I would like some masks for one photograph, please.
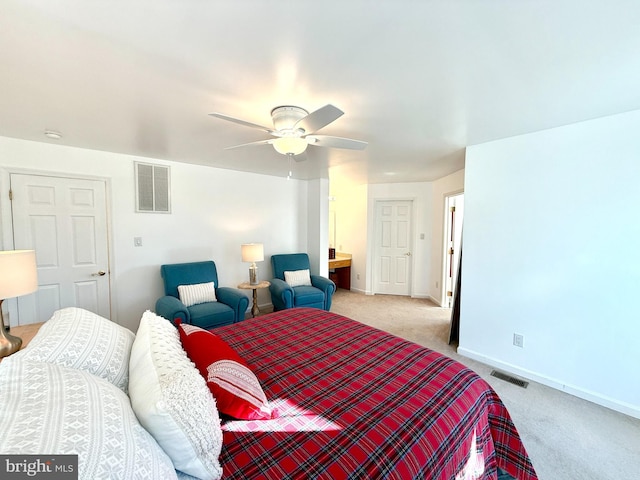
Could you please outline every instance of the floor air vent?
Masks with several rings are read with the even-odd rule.
[[[519,379],[504,373],[494,370],[491,372],[491,376],[495,377],[513,384],[520,387],[525,388],[528,386],[528,382]]]

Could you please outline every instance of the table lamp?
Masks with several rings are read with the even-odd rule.
[[[264,261],[264,255],[263,244],[259,243],[251,243],[249,244],[241,244],[242,262],[251,262],[251,266],[249,267],[250,279],[250,285],[258,285],[257,267],[255,262]]]
[[[2,311],[2,303],[4,299],[11,298],[32,293],[37,290],[38,286],[37,276],[36,259],[34,250],[14,250],[10,251],[0,251],[0,358],[7,356],[19,350],[22,344],[22,339],[14,336],[6,332],[4,322]]]

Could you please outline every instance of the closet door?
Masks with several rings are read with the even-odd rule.
[[[18,325],[47,321],[55,310],[66,307],[77,306],[94,312],[106,318],[110,317],[110,293],[106,196],[106,183],[100,180],[69,178],[41,175],[11,174],[11,181],[14,245],[15,249],[32,249],[36,251],[39,289],[33,294],[18,298]]]

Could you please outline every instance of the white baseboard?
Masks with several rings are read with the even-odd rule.
[[[269,303],[260,304],[259,302],[258,307],[260,311],[260,315],[273,312],[273,304],[269,302]],[[252,318],[252,305],[251,300],[248,307],[245,311],[244,318],[245,320],[251,318]]]
[[[427,298],[431,301],[438,306],[442,308],[446,308],[447,307],[443,307],[442,303],[438,300],[430,295],[428,295]]]
[[[501,370],[536,382],[578,397],[599,405],[606,407],[632,417],[640,419],[640,407],[617,400],[583,388],[572,385],[568,385],[559,380],[544,375],[540,375],[536,373],[476,352],[459,346],[456,352],[465,357],[472,359]]]
[[[430,295],[428,294],[411,294],[409,298],[427,299],[431,301],[438,306],[442,308],[442,304],[436,299]],[[367,295],[375,295],[375,293],[361,289],[353,287],[351,287],[350,291]]]
[[[260,309],[261,313],[272,313],[274,309],[273,306],[273,304],[269,302],[270,303],[258,304],[258,308]]]
[[[427,294],[413,294],[412,293],[411,298],[424,299],[431,299],[431,297]]]
[[[363,294],[367,293],[364,291],[366,290],[358,289],[360,288],[351,287],[349,291]]]

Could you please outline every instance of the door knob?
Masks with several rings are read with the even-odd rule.
[[[407,256],[411,256],[411,252],[406,252],[405,255]]]
[[[93,273],[90,275],[95,276],[103,276],[107,273],[105,271],[101,270],[96,273]]]

